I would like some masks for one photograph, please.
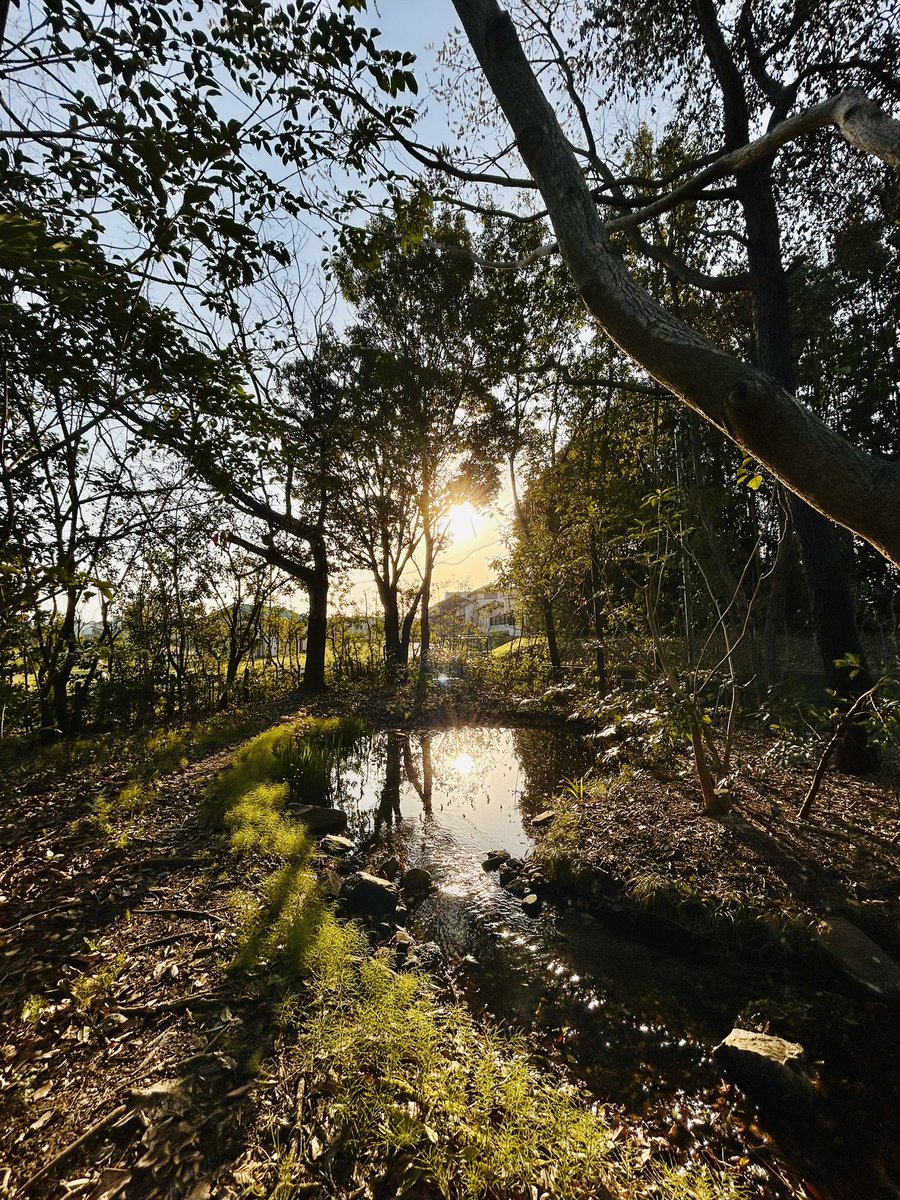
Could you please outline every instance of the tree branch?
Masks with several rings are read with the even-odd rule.
[[[892,561],[900,566],[900,464],[868,455],[831,430],[766,375],[719,348],[653,300],[632,278],[604,229],[581,170],[525,56],[510,17],[492,0],[454,0],[454,5],[487,78],[513,130],[521,154],[545,201],[562,252],[584,301],[610,337],[658,381],[767,466],[777,478],[821,512],[866,538]],[[839,100],[821,105],[803,115],[811,128],[831,121],[848,140],[874,152],[886,162],[900,164],[900,124],[884,116],[859,93],[843,93]]]

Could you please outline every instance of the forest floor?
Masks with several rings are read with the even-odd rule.
[[[304,1120],[304,1080],[282,1047],[276,978],[263,998],[252,980],[242,983],[225,969],[235,947],[233,888],[248,885],[247,870],[227,860],[201,819],[207,782],[231,760],[233,748],[223,747],[153,773],[148,805],[136,805],[128,820],[98,821],[98,801],[134,784],[136,763],[114,748],[97,757],[39,757],[10,771],[2,826],[0,1072],[4,1150],[0,1163],[0,1196],[115,1197],[316,1196],[328,1200],[315,1164],[329,1153],[312,1133],[305,1144],[310,1173],[278,1193],[277,1150],[292,1128]],[[808,822],[793,818],[808,784],[809,770],[769,764],[742,773],[731,815],[720,821],[702,817],[690,782],[640,770],[629,772],[627,786],[607,786],[581,796],[575,825],[564,820],[548,838],[546,858],[561,877],[609,898],[610,886],[659,919],[679,923],[685,911],[714,918],[706,928],[693,916],[685,925],[701,937],[731,927],[738,946],[753,945],[753,928],[766,928],[777,945],[829,910],[845,912],[894,951],[900,937],[900,802],[893,782],[828,775]],[[465,708],[441,703],[413,717],[405,699],[387,704],[382,694],[357,701],[356,708],[378,724],[443,724],[466,719],[500,723],[511,718],[497,695]],[[233,730],[235,740],[279,720],[298,718],[273,704]],[[743,764],[763,761],[763,735],[747,733],[736,748]],[[346,1195],[372,1196],[364,1185]]]

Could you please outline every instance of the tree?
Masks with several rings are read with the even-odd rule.
[[[385,98],[385,119],[401,128],[412,119],[411,109],[396,98],[416,87],[408,67],[412,57],[378,47],[376,33],[358,24],[359,0],[274,7],[260,0],[239,4],[217,0],[198,6],[178,0],[123,0],[111,15],[73,0],[50,0],[19,9],[7,31],[5,7],[0,22],[0,61],[9,89],[0,100],[5,127],[0,129],[0,165],[5,209],[43,221],[51,231],[70,224],[102,241],[129,248],[113,256],[141,282],[153,278],[183,286],[218,311],[234,312],[239,288],[258,278],[275,259],[287,264],[290,253],[268,226],[273,213],[299,220],[329,204],[327,191],[315,187],[321,171],[335,161],[389,183],[390,173],[379,166],[376,152],[382,133],[355,98],[371,91]]]
[[[511,20],[494,0],[453,0],[480,65],[513,130],[521,156],[543,198],[561,250],[585,303],[614,341],[665,387],[743,447],[787,486],[817,509],[870,541],[892,561],[900,565],[900,467],[862,451],[825,426],[769,376],[726,353],[656,303],[633,281],[611,241],[577,160],[527,60]],[[760,160],[799,135],[833,124],[848,142],[900,167],[900,126],[855,90],[828,99],[788,119],[764,136],[728,152],[658,202],[658,212],[697,193],[708,183]]]
[[[467,253],[442,256],[435,243],[463,248],[468,242],[468,233],[461,217],[436,216],[428,225],[429,241],[406,247],[384,219],[370,226],[370,246],[377,252],[374,263],[346,256],[337,263],[337,273],[346,297],[355,307],[360,327],[348,335],[369,353],[371,368],[384,401],[393,408],[394,452],[411,467],[421,532],[420,662],[427,664],[430,642],[429,604],[434,563],[445,539],[444,518],[451,505],[492,486],[491,446],[475,435],[474,417],[487,386],[482,348],[473,319],[473,261]]]

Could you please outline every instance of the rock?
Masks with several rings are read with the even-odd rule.
[[[408,916],[409,912],[407,905],[401,902],[397,904],[394,916],[395,921],[399,924],[404,924]]]
[[[346,879],[341,892],[342,904],[351,911],[363,915],[376,917],[393,916],[397,906],[397,888],[389,880],[361,871]]]
[[[554,810],[548,810],[543,811],[534,817],[531,823],[534,828],[541,828],[547,826],[555,819],[556,814]]]
[[[533,916],[538,915],[542,908],[542,902],[538,896],[532,892],[528,894],[522,899],[521,906],[526,915]]]
[[[406,895],[423,895],[432,889],[433,881],[430,872],[422,868],[415,867],[408,870],[402,877],[400,881],[400,888]]]
[[[524,863],[517,859],[511,858],[500,864],[499,871],[499,879],[502,886],[506,886],[509,882],[519,876],[522,871]]]
[[[444,956],[441,948],[436,942],[426,942],[419,944],[416,948],[416,954],[426,970],[432,971],[442,966],[444,961]]]
[[[528,881],[518,876],[514,876],[504,885],[507,891],[514,896],[522,898],[530,894],[533,889]]]
[[[399,859],[395,856],[391,856],[378,867],[379,875],[389,880],[394,880],[400,872],[401,866]]]
[[[754,1099],[782,1100],[788,1097],[795,1099],[802,1097],[811,1098],[813,1093],[806,1067],[805,1051],[801,1045],[773,1036],[735,1027],[713,1051],[729,1072]]]
[[[844,917],[830,916],[819,923],[816,934],[818,944],[835,967],[847,977],[870,993],[879,996],[900,996],[900,967],[882,948],[855,925]]]
[[[335,834],[328,834],[321,839],[319,847],[322,852],[333,855],[342,855],[352,852],[354,848],[354,843],[350,838]]]
[[[293,809],[293,813],[306,827],[311,834],[340,833],[347,827],[348,821],[347,814],[340,809],[308,805],[299,805]]]
[[[482,867],[485,871],[489,872],[498,870],[502,864],[510,859],[510,853],[504,850],[491,850],[488,854],[487,858],[482,862]]]
[[[469,954],[459,961],[458,968],[461,972],[470,973],[474,973],[480,971],[481,965],[477,959],[473,955]]]

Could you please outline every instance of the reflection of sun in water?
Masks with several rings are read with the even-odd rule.
[[[452,768],[461,775],[465,776],[471,773],[475,765],[474,759],[471,755],[464,753],[460,753],[451,763]]]
[[[454,543],[464,542],[474,539],[482,529],[487,518],[475,508],[471,502],[467,501],[465,503],[454,505],[449,511],[448,517],[450,537]]]

